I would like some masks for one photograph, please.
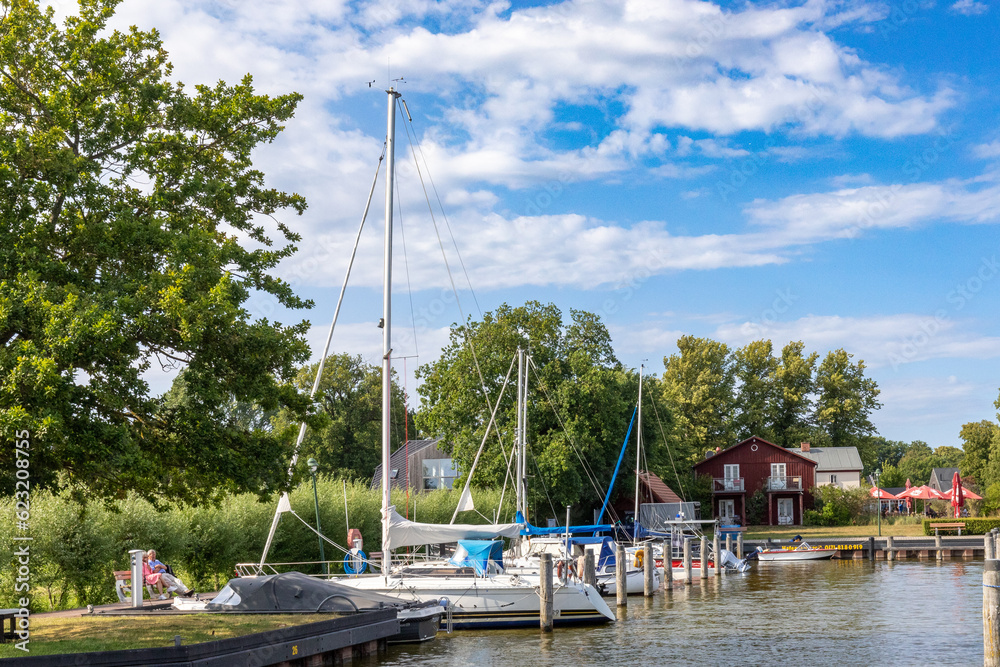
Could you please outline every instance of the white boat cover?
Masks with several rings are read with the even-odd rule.
[[[396,512],[395,507],[389,507],[387,549],[397,549],[402,547],[455,542],[462,539],[476,539],[487,540],[499,537],[517,537],[523,525],[518,523],[500,524],[438,524],[420,523],[407,520]]]

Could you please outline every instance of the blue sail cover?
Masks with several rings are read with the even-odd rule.
[[[606,537],[571,537],[569,541],[571,546],[578,545],[583,546],[600,544],[600,550],[597,556],[596,567],[600,569],[609,564],[614,565],[616,561],[614,548],[613,546],[614,542],[613,538],[605,536]]]
[[[477,575],[493,574],[503,571],[502,552],[503,540],[488,541],[474,540],[459,540],[455,553],[449,562],[454,565],[461,567],[473,567]]]
[[[550,535],[564,535],[567,531],[565,526],[547,527],[541,527],[532,525],[525,520],[521,512],[517,512],[515,518],[515,523],[521,523],[525,526],[520,531],[521,535],[533,536]],[[603,531],[613,531],[615,527],[610,524],[596,524],[594,525],[588,525],[570,526],[569,529],[570,534],[581,533],[591,533]]]

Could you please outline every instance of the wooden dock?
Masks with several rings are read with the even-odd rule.
[[[395,609],[359,613],[303,625],[289,627],[211,642],[169,647],[12,658],[0,659],[0,665],[15,664],[25,667],[62,667],[69,664],[93,667],[122,667],[156,665],[175,667],[239,667],[248,666],[271,667],[314,667],[345,664],[356,658],[372,656],[385,649],[387,638],[397,634],[400,628]]]

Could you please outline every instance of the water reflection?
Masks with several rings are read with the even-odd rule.
[[[646,601],[640,596],[630,597],[628,609],[619,611],[621,622],[596,628],[558,628],[550,635],[534,630],[442,633],[437,640],[424,645],[391,648],[382,664],[395,665],[545,665],[762,664],[788,660],[798,665],[856,664],[871,665],[973,665],[982,663],[982,561],[872,562],[865,560],[836,560],[824,562],[757,566],[750,573],[703,580]]]

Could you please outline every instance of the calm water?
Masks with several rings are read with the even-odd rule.
[[[633,665],[639,667],[682,664],[744,665],[771,664],[781,661],[794,665],[982,665],[982,561],[908,562],[836,561],[760,566],[743,575],[730,575],[676,591],[668,598],[661,594],[649,601],[633,596],[619,623],[589,628],[558,628],[549,636],[533,630],[441,633],[433,643],[392,648],[380,665],[502,665],[510,667],[541,665]]]

